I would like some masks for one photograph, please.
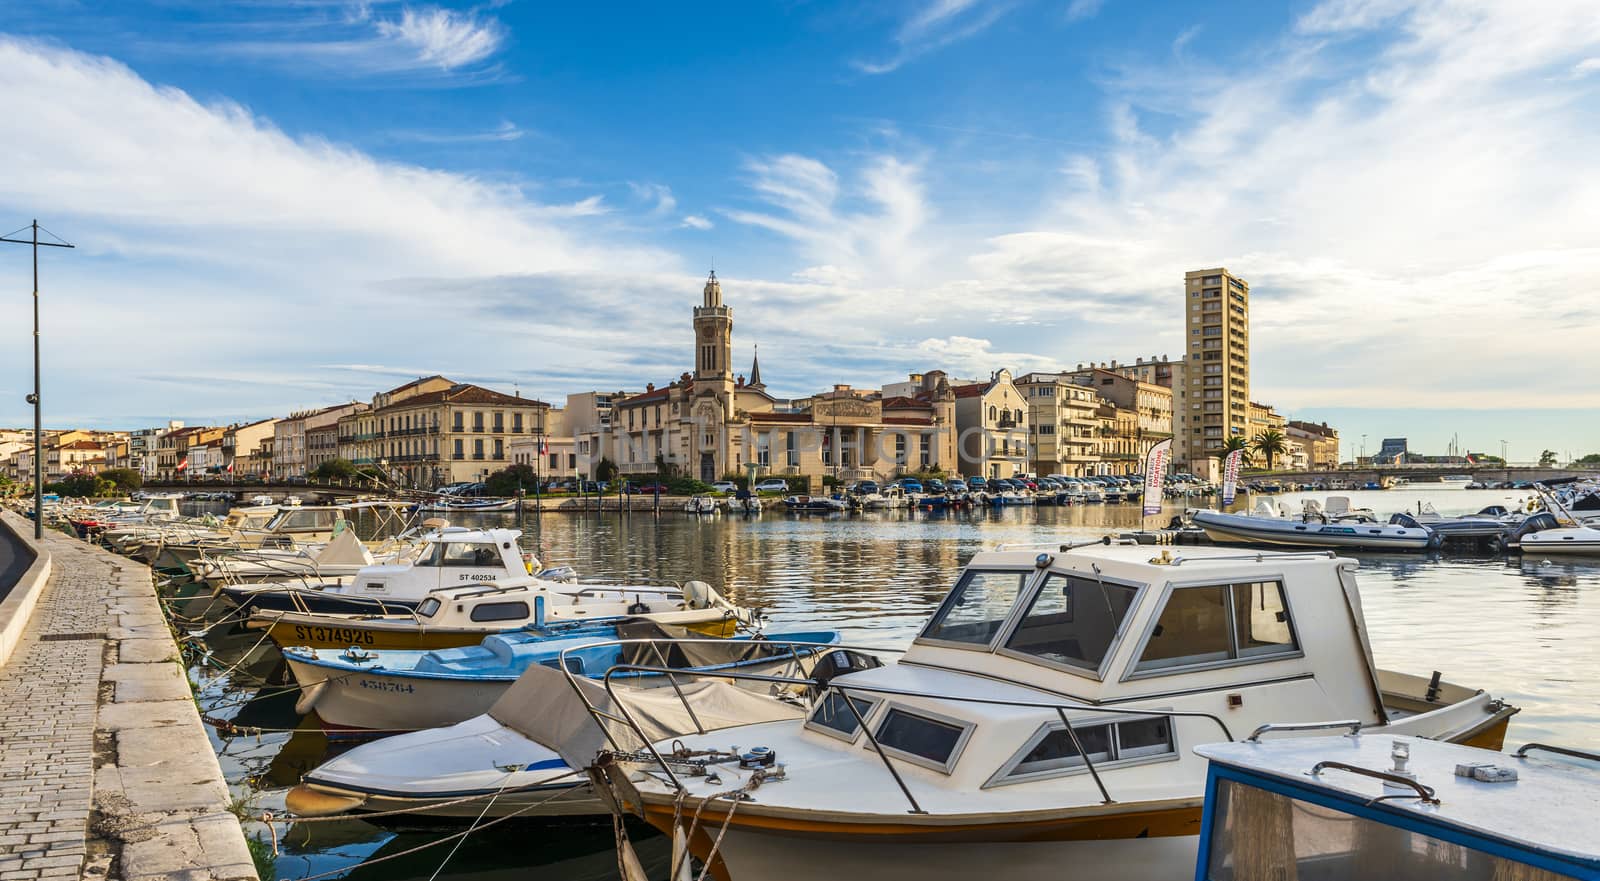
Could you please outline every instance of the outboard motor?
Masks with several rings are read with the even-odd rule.
[[[1426,528],[1410,514],[1404,512],[1393,514],[1387,524],[1410,528],[1419,529]]]
[[[1522,538],[1535,532],[1557,528],[1561,525],[1556,517],[1549,512],[1543,511],[1529,516],[1519,524],[1505,538],[1507,546],[1519,546]]]

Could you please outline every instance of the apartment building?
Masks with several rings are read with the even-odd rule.
[[[1029,432],[1029,471],[1041,476],[1088,476],[1100,473],[1101,406],[1106,403],[1091,386],[1077,382],[1070,373],[1029,373],[1017,379],[1015,384],[1027,404]]]
[[[1186,391],[1183,430],[1179,435],[1180,455],[1191,471],[1205,478],[1216,479],[1220,467],[1215,457],[1229,437],[1249,437],[1249,284],[1221,267],[1190,271],[1185,276]]]

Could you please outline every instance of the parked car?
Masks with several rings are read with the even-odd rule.
[[[305,485],[309,483],[308,478],[302,475],[295,475],[284,478],[284,483],[290,485]]]
[[[667,494],[669,491],[666,486],[658,482],[653,482],[644,484],[629,484],[628,488],[628,492],[632,494],[645,494],[658,495]]]
[[[879,493],[880,489],[879,485],[874,481],[867,480],[857,481],[857,482],[850,486],[848,491],[852,494],[857,495],[869,495]]]
[[[755,488],[756,492],[788,492],[789,488],[787,481],[773,478],[765,480],[757,484]]]
[[[964,493],[968,491],[968,486],[963,480],[957,479],[953,479],[945,483],[946,491],[950,493]]]
[[[716,493],[732,495],[738,491],[738,485],[731,481],[719,481],[712,484],[712,491]]]
[[[902,478],[897,482],[906,493],[924,493],[924,487],[920,481],[910,478]]]
[[[987,489],[987,480],[981,476],[976,476],[966,479],[966,484],[971,491],[981,491]]]
[[[940,494],[947,492],[947,486],[941,479],[935,478],[930,478],[926,483],[926,488],[929,493]]]

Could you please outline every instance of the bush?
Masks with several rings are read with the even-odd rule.
[[[118,494],[116,484],[89,473],[75,473],[58,482],[45,485],[44,491],[67,497],[85,497],[110,496]]]
[[[532,466],[525,464],[514,464],[490,475],[485,481],[487,495],[499,497],[511,497],[517,495],[518,491],[532,492],[538,483],[538,476]]]
[[[117,468],[103,471],[99,477],[113,484],[118,492],[129,493],[140,489],[143,484],[142,475],[133,469]]]
[[[712,492],[712,487],[696,479],[678,476],[670,476],[658,481],[667,487],[669,493],[675,495],[692,495]]]
[[[594,479],[597,481],[612,484],[616,482],[619,474],[618,468],[614,462],[608,458],[602,458],[596,466]]]
[[[320,464],[308,476],[321,481],[347,480],[357,476],[357,470],[354,464],[347,459],[339,458],[334,458]]]

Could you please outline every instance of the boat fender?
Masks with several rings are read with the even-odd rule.
[[[301,694],[297,700],[294,708],[296,713],[303,716],[311,713],[315,707],[321,695],[327,687],[328,681],[324,680],[307,687],[302,688]]]
[[[632,604],[628,606],[627,611],[629,615],[643,615],[649,613],[650,607],[641,600],[636,597],[636,601]]]

